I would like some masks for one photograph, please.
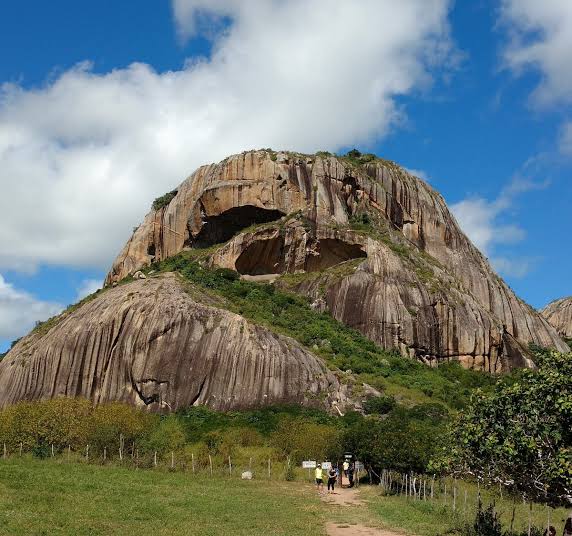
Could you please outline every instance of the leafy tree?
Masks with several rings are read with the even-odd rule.
[[[397,405],[386,418],[370,417],[354,419],[349,425],[344,435],[343,442],[344,450],[354,453],[357,457],[378,472],[382,469],[391,469],[401,471],[412,471],[420,473],[426,471],[431,458],[440,442],[444,427],[446,411],[442,413],[436,409],[437,404],[422,404],[409,409]]]
[[[515,379],[509,382],[500,381],[492,392],[487,394],[477,391],[468,407],[462,414],[452,432],[452,441],[457,440],[456,446],[444,458],[450,469],[466,475],[472,475],[487,483],[499,482],[530,499],[556,504],[561,503],[572,496],[572,354],[563,354],[552,351],[536,351],[535,358],[539,370],[525,370]]]

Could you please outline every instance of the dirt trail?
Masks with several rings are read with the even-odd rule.
[[[327,522],[326,527],[328,536],[407,536],[403,533],[399,533],[371,527],[357,523],[340,521],[342,522]],[[359,492],[356,488],[346,489],[348,488],[337,489],[334,494],[324,494],[321,499],[326,503],[334,507],[344,508],[359,507],[364,506],[364,502],[359,497]]]

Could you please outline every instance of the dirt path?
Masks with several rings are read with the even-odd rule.
[[[404,533],[398,533],[368,526],[350,521],[334,521],[326,523],[326,528],[328,536],[405,536]],[[351,518],[356,516],[343,516],[343,509],[359,508],[364,506],[364,502],[359,498],[359,490],[355,488],[348,489],[344,488],[338,490],[333,494],[323,494],[322,500],[333,507],[340,515],[342,519]]]

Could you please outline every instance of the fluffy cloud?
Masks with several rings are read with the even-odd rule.
[[[0,339],[6,339],[11,340],[23,335],[32,327],[36,321],[44,320],[61,311],[62,307],[60,304],[40,301],[36,299],[31,295],[16,289],[10,284],[5,281],[2,275],[0,275]]]
[[[91,279],[87,279],[83,280],[79,287],[78,287],[75,301],[77,302],[81,300],[91,294],[102,288],[104,282],[100,280]]]
[[[542,76],[541,80],[533,95],[534,101],[543,105],[559,102],[572,101],[572,69],[570,69],[570,52],[572,48],[572,2],[568,0],[502,0],[502,17],[510,32],[510,42],[503,56],[508,66],[516,71],[532,68],[539,70]]]
[[[516,195],[532,190],[546,187],[547,183],[534,182],[526,179],[517,178],[504,188],[496,199],[488,200],[481,197],[470,197],[451,205],[451,209],[463,231],[480,250],[483,254],[489,257],[495,269],[507,276],[523,277],[528,272],[532,264],[529,259],[511,259],[498,254],[498,246],[513,244],[522,241],[526,235],[525,231],[519,225],[512,223],[502,223],[508,212],[512,209]]]
[[[73,266],[107,267],[132,229],[143,217],[152,199],[170,189],[197,166],[248,148],[269,147],[304,150],[333,149],[384,135],[403,115],[394,98],[426,87],[436,69],[447,63],[451,49],[447,25],[448,0],[362,0],[354,2],[323,0],[262,1],[242,2],[227,0],[176,0],[172,4],[181,38],[203,31],[205,19],[216,24],[211,58],[190,61],[179,71],[157,73],[144,63],[102,74],[93,73],[88,62],[77,66],[40,88],[31,89],[8,83],[0,87],[0,212],[3,220],[0,230],[1,267],[28,271],[43,263]]]

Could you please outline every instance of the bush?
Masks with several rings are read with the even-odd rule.
[[[180,420],[175,416],[168,416],[161,420],[158,426],[154,427],[142,443],[143,449],[149,452],[156,452],[163,454],[174,451],[179,451],[184,447],[186,439],[184,429]]]
[[[378,397],[374,397],[367,399],[363,405],[364,412],[367,414],[375,414],[384,415],[390,412],[395,408],[396,404],[395,399],[389,396],[380,396]]]
[[[96,406],[93,410],[91,422],[92,426],[89,436],[89,443],[100,450],[106,447],[111,452],[118,452],[120,445],[120,438],[122,438],[124,447],[129,448],[134,444],[145,439],[157,423],[158,417],[141,411],[131,406],[117,402]]]
[[[164,207],[168,205],[177,194],[179,190],[173,190],[155,199],[152,204],[152,209],[157,211]]]

